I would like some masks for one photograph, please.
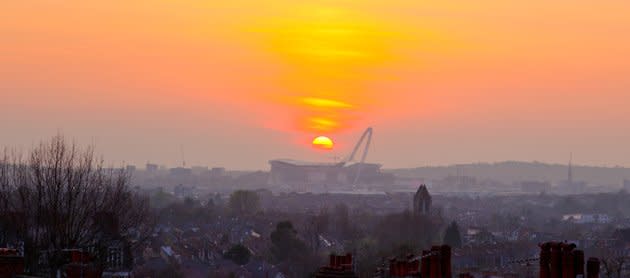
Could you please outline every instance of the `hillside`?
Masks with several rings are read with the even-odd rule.
[[[402,169],[389,169],[385,172],[393,173],[398,176],[403,177],[423,178],[430,179],[440,179],[449,176],[468,176],[475,177],[479,179],[491,179],[507,183],[522,181],[526,180],[545,181],[556,183],[567,179],[568,165],[553,164],[549,164],[537,162],[525,162],[507,161],[509,162],[464,164],[445,166],[432,166]],[[592,185],[620,187],[624,179],[630,179],[630,168],[614,167],[601,167],[578,165],[573,165],[573,172],[574,180],[579,181],[585,181]]]

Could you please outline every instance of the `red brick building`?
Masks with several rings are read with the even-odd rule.
[[[12,278],[18,275],[23,274],[24,270],[24,258],[18,255],[18,251],[14,249],[0,248],[0,278]]]

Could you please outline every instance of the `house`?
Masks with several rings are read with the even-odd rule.
[[[0,248],[0,278],[9,278],[14,277],[23,273],[25,265],[24,264],[24,258],[18,254],[18,252],[16,249]]]
[[[565,221],[571,222],[577,224],[608,224],[612,222],[612,220],[610,216],[606,214],[565,214],[567,215],[563,215],[562,220]]]
[[[321,267],[316,273],[314,277],[317,278],[345,278],[343,277],[351,278],[355,278],[357,277],[354,272],[354,267],[352,255],[348,254],[340,256],[333,254],[331,254],[329,258],[329,265]]]

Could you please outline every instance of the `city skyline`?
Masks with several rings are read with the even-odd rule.
[[[153,0],[60,0],[13,1],[0,4],[0,277],[239,278],[370,278],[589,277],[630,278],[630,35],[630,1],[380,0]]]

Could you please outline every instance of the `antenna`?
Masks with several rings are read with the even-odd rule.
[[[185,158],[183,145],[180,145],[180,149],[182,161],[183,168],[187,167],[186,166],[186,163]]]
[[[573,186],[573,177],[572,160],[572,153],[571,151],[570,156],[568,172],[568,179],[567,181],[569,186]]]

